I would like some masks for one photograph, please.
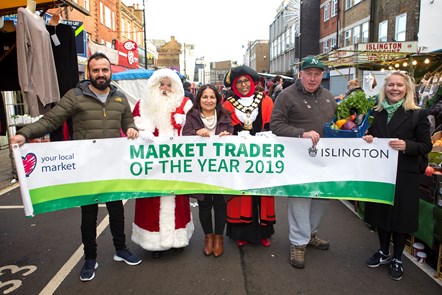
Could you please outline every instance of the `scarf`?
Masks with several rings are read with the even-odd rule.
[[[388,124],[390,120],[399,107],[401,107],[403,103],[404,99],[402,99],[396,103],[392,104],[390,104],[386,101],[388,100],[383,100],[381,104],[384,110],[386,110],[388,116],[387,119],[387,124]]]

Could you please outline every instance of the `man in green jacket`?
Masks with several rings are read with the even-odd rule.
[[[57,104],[57,105],[36,122],[26,126],[19,130],[16,135],[10,138],[10,144],[24,144],[27,139],[37,138],[51,132],[61,126],[66,119],[72,118],[73,126],[73,140],[121,137],[121,129],[130,140],[138,137],[138,132],[134,123],[132,113],[126,97],[114,86],[110,84],[112,76],[110,61],[103,53],[94,53],[88,60],[88,68],[90,79],[81,82],[74,88],[68,91]],[[81,206],[82,218],[81,228],[82,240],[84,246],[85,262],[80,274],[81,281],[91,281],[95,275],[95,270],[98,266],[96,259],[97,255],[96,232],[98,208],[98,204],[91,205]],[[142,263],[140,259],[126,248],[126,239],[124,231],[124,204],[120,201],[105,202],[109,213],[110,227],[116,252],[114,256],[114,261],[123,261],[130,265],[135,265]]]

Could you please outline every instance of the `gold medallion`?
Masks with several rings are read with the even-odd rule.
[[[251,118],[250,117],[250,113],[246,113],[247,117],[244,121],[243,124],[244,129],[247,130],[252,130],[253,128],[253,122]]]

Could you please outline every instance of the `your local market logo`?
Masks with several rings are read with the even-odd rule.
[[[37,165],[37,158],[35,154],[33,153],[29,153],[24,157],[22,157],[23,166],[24,168],[26,177],[30,177],[28,176],[33,172]]]

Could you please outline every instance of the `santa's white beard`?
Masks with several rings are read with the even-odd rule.
[[[174,136],[174,131],[173,127],[171,123],[171,115],[181,103],[183,98],[179,96],[178,97],[172,92],[167,92],[166,90],[166,95],[163,95],[163,91],[159,89],[154,89],[156,90],[151,91],[151,95],[148,96],[147,99],[140,102],[140,116],[143,126],[146,131],[153,132],[157,128],[160,136]]]

